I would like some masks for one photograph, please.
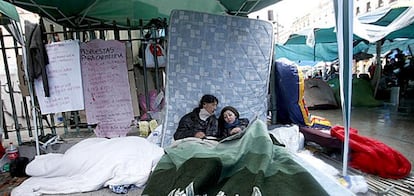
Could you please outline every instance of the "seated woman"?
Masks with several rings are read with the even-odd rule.
[[[234,107],[230,106],[225,106],[221,111],[221,113],[218,120],[219,122],[219,130],[221,134],[222,139],[240,132],[245,129],[248,125],[250,121],[246,118],[239,118],[239,112]]]

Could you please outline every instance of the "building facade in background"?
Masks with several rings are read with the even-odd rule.
[[[319,0],[310,5],[308,11],[299,14],[300,11],[295,12],[295,8],[290,10],[292,10],[292,14],[296,13],[296,16],[289,25],[283,24],[282,17],[278,11],[280,9],[277,5],[283,2],[276,3],[274,6],[270,6],[255,13],[253,13],[248,17],[255,18],[269,21],[274,24],[275,42],[281,44],[282,44],[286,41],[290,34],[294,34],[306,29],[315,28],[322,28],[331,27],[335,25],[335,13],[333,4],[333,0]],[[396,4],[400,4],[409,3],[414,4],[414,0],[354,0],[354,16],[356,16],[367,13],[380,8],[385,7],[391,6]],[[282,0],[285,1],[292,1],[290,0]]]

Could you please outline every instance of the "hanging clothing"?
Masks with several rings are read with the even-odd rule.
[[[46,66],[49,62],[44,42],[43,32],[45,32],[44,27],[42,22],[39,24],[35,24],[25,21],[25,31],[26,47],[28,74],[28,79],[32,82],[41,75],[43,83],[44,88],[45,96],[48,97],[50,96],[48,80],[47,77]]]

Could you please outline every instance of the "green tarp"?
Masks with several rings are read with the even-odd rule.
[[[225,195],[252,195],[254,189],[259,190],[262,195],[309,195],[321,196],[327,194],[323,187],[299,164],[292,159],[292,154],[284,147],[273,144],[277,142],[270,137],[265,123],[259,120],[255,120],[246,130],[242,138],[218,143],[203,142],[196,138],[188,138],[177,141],[177,143],[165,148],[166,154],[162,157],[149,179],[143,194],[146,195],[167,195],[174,190],[184,189],[192,183],[195,195],[201,194],[216,195],[221,191]]]

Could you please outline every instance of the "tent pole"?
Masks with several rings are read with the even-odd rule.
[[[23,93],[21,93],[22,97],[22,102],[23,108],[22,115],[24,115],[26,122],[28,130],[28,134],[30,138],[31,137],[33,136],[32,132],[30,119],[28,118],[29,114],[28,109],[26,97],[28,95],[24,95]],[[17,43],[16,39],[14,39],[14,45],[15,53],[16,57],[19,56],[18,46]],[[23,56],[21,61],[23,66]],[[22,71],[24,71],[24,67],[21,67]],[[22,51],[23,50],[26,48],[22,47]],[[20,65],[18,62],[18,66],[20,67]],[[15,20],[13,23],[16,24]],[[23,80],[25,80],[24,77]]]
[[[343,0],[334,0],[335,8],[336,25],[338,30],[337,33],[338,46],[338,50],[340,66],[340,87],[341,97],[342,113],[344,125],[344,132],[343,161],[343,166],[342,175],[345,176],[347,175],[348,160],[349,146],[349,135],[351,110],[352,86],[352,70],[350,65],[352,64],[353,44],[353,1]]]
[[[370,76],[373,77],[375,79],[374,84],[371,85],[375,85],[374,94],[374,98],[376,97],[379,85],[379,82],[381,78],[382,69],[381,56],[381,41],[377,41],[376,44],[376,65],[375,69],[374,76]]]
[[[37,114],[34,99],[34,95],[32,83],[27,80],[28,81],[28,85],[31,101],[31,105],[32,115],[34,126],[34,133],[36,149],[36,155],[40,155],[40,151],[39,144],[38,135],[37,118]],[[27,68],[27,66],[25,62],[25,67]],[[25,72],[27,73],[27,69],[26,70]],[[28,76],[26,73],[26,77]]]
[[[314,57],[313,61],[316,62],[316,42],[313,46],[313,57]]]
[[[35,100],[33,88],[32,84],[29,78],[28,71],[27,59],[26,46],[26,41],[23,35],[22,40],[23,38],[22,49],[22,54],[23,59],[22,59],[24,70],[24,79],[27,81],[31,104],[31,109],[34,126],[35,148],[36,146],[36,155],[40,155],[40,151],[38,135],[37,118],[37,114],[35,104]],[[18,25],[19,25],[20,29],[22,29],[20,22]]]
[[[276,93],[277,93],[275,89],[276,83],[275,75],[276,69],[275,61],[276,60],[272,59],[271,69],[270,80],[270,95],[271,93],[270,100],[270,104],[271,120],[271,124],[273,125],[277,124],[277,98]]]
[[[3,34],[2,29],[0,29],[0,42],[3,60],[6,74],[7,84],[9,91],[10,100],[12,108],[12,113],[14,121],[15,128],[18,145],[22,145],[20,130],[20,125],[18,121],[17,113],[15,103],[14,94],[14,90],[12,85],[11,84],[11,80],[9,68],[7,61],[7,57]]]

